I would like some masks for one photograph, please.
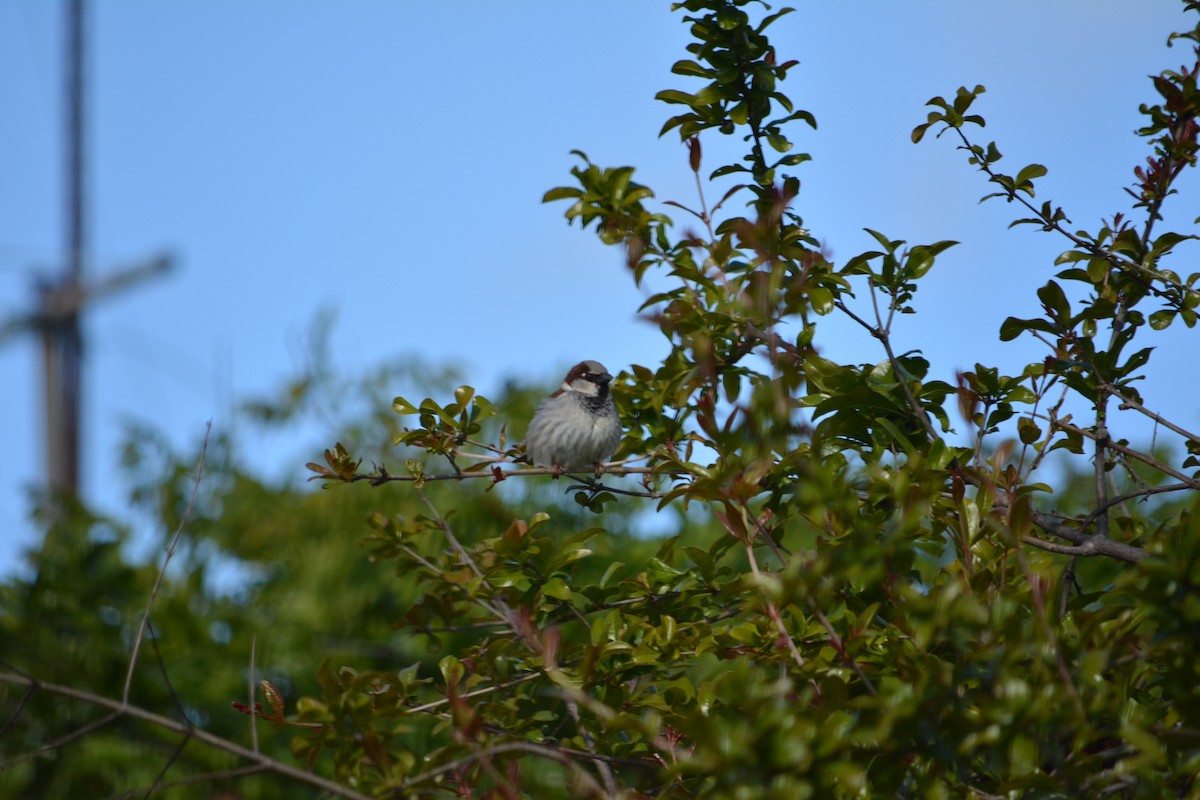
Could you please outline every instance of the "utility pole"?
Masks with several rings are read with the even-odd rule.
[[[81,313],[90,302],[170,269],[171,257],[163,255],[126,268],[91,283],[84,282],[88,256],[86,119],[87,35],[84,0],[66,0],[65,19],[65,227],[64,268],[60,275],[38,279],[36,311],[0,321],[0,342],[20,332],[35,331],[41,339],[43,360],[44,439],[47,489],[61,496],[78,496],[80,485],[80,443],[82,436],[82,362],[84,344],[80,321]]]
[[[60,294],[78,289],[82,281],[86,243],[86,231],[84,214],[85,170],[84,136],[85,132],[84,84],[86,60],[83,0],[67,0],[65,69],[66,83],[66,271],[57,283],[43,283],[39,288],[39,305],[44,368],[45,450],[47,461],[47,482],[51,491],[77,495],[79,486],[79,463],[81,428],[81,376],[82,340],[78,306],[58,302]]]

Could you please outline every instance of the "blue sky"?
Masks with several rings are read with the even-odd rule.
[[[697,85],[668,71],[688,42],[687,29],[664,1],[457,3],[188,0],[91,3],[90,196],[93,276],[167,248],[179,257],[175,273],[97,305],[87,315],[85,495],[103,508],[121,514],[124,488],[115,476],[122,421],[146,420],[180,444],[199,440],[207,420],[226,425],[235,401],[268,390],[299,368],[305,334],[319,309],[337,310],[332,352],[351,371],[406,353],[456,365],[486,394],[508,376],[555,381],[563,365],[594,357],[615,371],[633,363],[653,364],[666,353],[663,338],[633,314],[645,295],[627,280],[619,252],[563,223],[563,204],[541,205],[544,190],[566,183],[576,147],[603,165],[631,164],[661,200],[695,200],[684,147],[656,133],[672,109],[652,99],[657,90]],[[792,139],[815,160],[796,169],[804,185],[796,207],[838,262],[872,246],[864,226],[916,243],[952,238],[964,243],[942,256],[895,333],[899,350],[921,346],[940,379],[982,360],[1011,373],[1044,354],[1031,340],[1001,345],[995,335],[1004,316],[1036,314],[1036,297],[1065,241],[1027,229],[1005,230],[1015,210],[1000,202],[975,204],[989,188],[946,139],[913,145],[908,137],[930,97],[980,82],[989,88],[979,107],[1012,172],[1031,161],[1050,167],[1038,188],[1083,228],[1128,206],[1122,188],[1148,152],[1132,131],[1140,125],[1137,104],[1152,99],[1147,75],[1185,62],[1185,50],[1165,48],[1166,35],[1187,22],[1175,0],[1015,0],[999,5],[944,1],[923,3],[811,2],[770,29],[780,57],[800,59],[783,90],[817,117],[820,129],[795,128]],[[60,263],[62,233],[61,2],[18,0],[0,4],[0,102],[6,117],[0,154],[0,318],[30,308],[34,277]],[[37,341],[25,337],[0,347],[5,457],[0,464],[0,574],[12,569],[33,536],[24,489],[42,477]],[[1149,405],[1194,429],[1200,412],[1188,371],[1153,364],[1194,365],[1194,347],[1174,329],[1160,336],[1143,393]],[[829,318],[817,338],[829,356],[855,362],[882,361],[877,345],[842,319]],[[265,471],[304,478],[303,464],[316,442],[272,443],[258,451]],[[1191,174],[1167,219],[1185,231],[1197,213]],[[706,167],[735,157],[734,141],[706,137]]]

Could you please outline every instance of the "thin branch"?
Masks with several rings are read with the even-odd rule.
[[[256,707],[255,698],[256,694],[255,673],[256,651],[256,634],[252,634],[251,649],[249,663],[247,684],[248,694],[248,708],[253,711]],[[250,728],[253,752],[259,752],[259,743],[257,729],[257,714],[250,713]]]
[[[167,782],[156,784],[157,790],[164,790],[181,786],[241,778],[267,771],[269,767],[259,764],[234,769],[205,773],[183,777]],[[105,800],[125,800],[148,791],[144,787],[124,792],[118,795],[111,795]]]
[[[791,356],[796,357],[801,355],[800,349],[793,343],[786,340],[781,337],[774,331],[764,331],[749,323],[745,328],[745,333],[750,336],[760,339],[770,348],[781,350]]]
[[[1141,462],[1163,473],[1171,476],[1185,483],[1189,488],[1200,489],[1200,481],[1170,467],[1153,458],[1142,453],[1110,440],[1106,446],[1111,449],[1133,459]],[[1051,424],[1065,431],[1072,432],[1093,440],[1097,439],[1097,434],[1080,427],[1054,417],[1045,417]]]
[[[67,686],[49,683],[13,673],[0,673],[0,683],[8,683],[45,691],[107,709],[113,713],[71,735],[71,740],[122,716],[128,716],[169,731],[187,735],[208,745],[263,767],[264,769],[323,790],[333,795],[351,800],[371,800],[368,796],[323,777],[307,772],[241,746],[203,730],[154,713],[121,700],[113,699]],[[37,753],[59,746],[61,741],[42,747]]]
[[[856,661],[847,651],[843,641],[838,635],[830,622],[820,609],[813,597],[809,595],[806,599],[811,610],[817,617],[830,639],[830,643],[855,672],[863,683],[869,694],[877,697],[877,691]]]
[[[499,624],[505,626],[511,626],[506,613],[483,598],[473,595],[462,586],[455,586],[454,588],[488,612],[500,620]],[[444,572],[409,546],[401,544],[399,548],[415,561],[423,566],[435,576],[441,576]]]
[[[0,773],[12,765],[58,749],[109,724],[121,716],[120,712],[113,712],[84,725],[77,729],[59,738],[44,744],[34,750],[17,755],[0,765]],[[8,681],[21,683],[34,689],[43,687],[46,685],[24,676],[12,675],[19,681]],[[0,681],[5,681],[6,674],[0,672]]]
[[[391,793],[391,797],[401,797],[404,791],[448,772],[453,772],[468,766],[479,760],[493,757],[508,752],[525,752],[552,760],[569,767],[575,766],[572,759],[558,750],[530,742],[508,742],[496,744],[469,754],[410,778],[398,785]],[[590,784],[589,788],[598,794],[604,794],[601,788],[588,773],[581,773]]]
[[[28,687],[25,692],[14,711],[4,725],[0,727],[0,738],[2,738],[7,731],[17,720],[35,691],[34,687]]]
[[[780,635],[786,643],[792,658],[801,669],[805,666],[805,662],[796,645],[794,640],[784,624],[775,603],[764,595],[763,599],[769,616]],[[763,577],[756,560],[751,542],[746,541],[746,549],[751,569],[756,578],[761,581]]]
[[[187,506],[167,548],[165,556],[151,592],[134,641],[122,695],[122,703],[127,705],[140,649],[150,617],[151,610],[160,588],[168,566],[184,528],[189,519],[203,474],[203,469],[212,425],[211,420],[207,423],[201,451],[196,468],[191,495]]]
[[[484,575],[473,558],[459,542],[447,520],[442,516],[438,510],[432,503],[423,489],[418,489],[418,494],[445,537],[459,556],[463,564],[471,569],[478,578],[486,580]]]
[[[1075,569],[1077,561],[1077,557],[1072,556],[1069,560],[1062,578],[1062,588],[1059,612],[1059,617],[1065,617],[1067,610],[1071,588],[1079,588],[1082,595],[1082,590],[1078,582]]]
[[[1163,274],[1140,263],[1122,257],[1074,234],[1068,230],[1058,221],[1044,216],[1041,210],[1035,206],[1019,192],[1014,189],[1002,193],[1005,198],[1019,203],[1032,213],[1042,224],[1044,230],[1053,230],[1068,239],[1078,248],[1087,252],[1097,258],[1103,259],[1119,270],[1124,271],[1137,281],[1150,293],[1165,300],[1177,309],[1182,308],[1182,302],[1143,277],[1140,273],[1144,273],[1152,278],[1189,294],[1200,294],[1197,290],[1185,286]],[[964,144],[963,149],[973,153],[971,142],[959,127],[953,128]],[[997,174],[986,162],[980,160],[978,168],[994,180]]]
[[[1179,483],[1157,486],[1147,487],[1116,496],[1108,500],[1105,507],[1096,509],[1081,523],[1080,530],[1085,530],[1095,516],[1114,506],[1125,503],[1129,500],[1152,495],[1187,490],[1194,490],[1198,487],[1191,483]]]
[[[1200,436],[1190,432],[1147,409],[1134,399],[1123,394],[1115,387],[1105,382],[1100,382],[1100,389],[1116,398],[1120,403],[1119,409],[1134,409],[1174,432],[1195,443],[1200,443]]]
[[[615,798],[619,791],[614,774],[609,764],[605,761],[597,758],[593,737],[583,724],[579,713],[578,704],[567,698],[566,703],[569,712],[584,742],[585,747],[590,757],[593,761],[609,796]]]
[[[491,471],[485,470],[455,474],[419,475],[395,475],[388,473],[357,473],[345,480],[349,482],[370,481],[374,486],[390,482],[415,482],[420,483],[436,481],[460,481],[474,479],[490,479],[497,482],[513,478],[548,475],[556,477],[563,475],[561,469],[556,473],[554,469],[549,467],[527,467],[503,471],[495,466]],[[615,476],[632,475],[676,475],[680,473],[667,472],[651,467],[608,467],[602,464],[605,468],[602,474]],[[309,479],[336,478],[331,475],[317,475]]]
[[[191,739],[190,730],[189,733],[185,734],[157,775],[153,783],[145,792],[142,800],[149,800],[150,796],[158,789],[161,788],[162,781],[166,774],[182,753]]]
[[[504,683],[490,686],[458,695],[459,699],[464,699],[489,693],[495,691],[502,690],[527,681],[541,677],[542,673],[538,672],[531,672]],[[425,712],[450,703],[449,697],[430,702],[419,706],[415,706],[408,709],[409,713],[416,713]]]
[[[882,343],[895,376],[901,387],[918,423],[919,421],[934,442],[940,439],[927,414],[912,391],[908,381],[905,377],[892,348],[889,335],[882,327],[882,320],[879,316],[878,306],[874,307],[879,325],[873,326],[851,311],[840,299],[835,305],[863,327]],[[875,298],[874,291],[875,287],[872,282],[871,289],[871,295],[874,303]]]
[[[1050,515],[1042,512],[1033,511],[1033,523],[1046,532],[1072,543],[1075,547],[1069,547],[1026,536],[1025,541],[1035,547],[1052,552],[1076,556],[1088,556],[1105,555],[1135,564],[1146,558],[1146,553],[1142,549],[1106,538],[1089,535],[1078,529],[1066,526]]]
[[[856,673],[871,696],[877,696],[877,690],[853,657],[846,650],[843,642],[830,622],[820,609],[812,595],[807,595],[806,600],[811,611],[815,614],[825,630],[832,646]],[[780,564],[781,568],[785,567],[786,561],[781,548],[760,521],[756,519],[754,523],[758,537],[767,543]],[[752,569],[757,569],[751,548],[750,557]],[[820,689],[816,683],[811,683],[820,696]]]
[[[1106,450],[1111,441],[1107,426],[1107,397],[1101,396],[1095,407],[1096,415],[1093,462],[1097,509],[1089,518],[1094,518],[1096,535],[1103,538],[1108,538],[1108,488],[1106,478],[1108,464]]]

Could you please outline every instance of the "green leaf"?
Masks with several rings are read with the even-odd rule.
[[[695,96],[689,93],[677,90],[662,90],[655,95],[655,99],[665,102],[675,104],[693,105],[695,100]]]
[[[1000,330],[1000,340],[1005,341],[1011,341],[1023,332],[1028,331],[1037,331],[1053,333],[1055,329],[1048,321],[1041,319],[1023,319],[1009,316],[1002,324]]]
[[[466,671],[459,659],[452,655],[447,655],[440,660],[438,666],[443,678],[447,685],[456,685],[460,682]]]
[[[580,189],[571,187],[558,187],[548,191],[543,195],[542,202],[545,203],[563,199],[576,199],[582,196],[584,192]]]
[[[820,315],[826,315],[832,312],[834,308],[834,296],[831,290],[824,287],[813,287],[808,290],[808,296],[813,310]]]
[[[1163,330],[1169,327],[1175,317],[1177,312],[1170,310],[1160,310],[1149,315],[1149,324],[1152,329],[1157,330]]]
[[[1046,307],[1057,314],[1062,321],[1070,318],[1070,306],[1062,289],[1055,281],[1050,281],[1036,292]]]
[[[572,598],[572,590],[561,577],[553,577],[543,585],[541,589],[544,594],[548,596],[568,603]]]
[[[715,74],[712,69],[704,67],[696,62],[689,60],[679,60],[671,67],[671,72],[681,75],[710,78]]]

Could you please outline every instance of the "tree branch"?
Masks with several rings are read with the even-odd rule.
[[[1124,395],[1114,386],[1102,381],[1100,385],[1100,389],[1116,398],[1120,403],[1119,409],[1131,408],[1141,413],[1174,432],[1195,443],[1200,443],[1200,436],[1190,432],[1149,410],[1133,399]]]
[[[166,730],[179,733],[263,767],[264,769],[323,790],[333,795],[351,800],[371,800],[368,796],[323,777],[299,769],[241,746],[184,722],[179,722],[130,704],[126,701],[113,699],[67,686],[45,682],[22,675],[10,673],[0,673],[0,682],[22,686],[35,690],[41,690],[111,710],[110,714],[87,727],[87,732],[122,716],[128,716]]]
[[[1025,539],[1031,545],[1049,551],[1068,555],[1083,556],[1105,555],[1135,564],[1146,557],[1145,550],[1107,538],[1085,534],[1082,530],[1066,526],[1050,515],[1043,512],[1032,511],[1034,524],[1048,533],[1073,543],[1076,547],[1068,547],[1029,537]]]
[[[1141,462],[1163,473],[1178,479],[1190,488],[1200,490],[1200,481],[1170,467],[1151,457],[1113,441],[1109,440],[1106,446],[1111,449],[1133,459]],[[1046,417],[1049,423],[1065,431],[1072,432],[1093,440],[1097,439],[1097,434],[1053,416]]]
[[[122,694],[122,703],[128,703],[129,696],[140,649],[149,620],[152,607],[159,591],[168,566],[184,528],[189,519],[197,494],[203,471],[209,437],[212,425],[211,419],[207,424],[200,455],[196,467],[190,499],[169,544],[161,567],[158,573],[135,637]]]

